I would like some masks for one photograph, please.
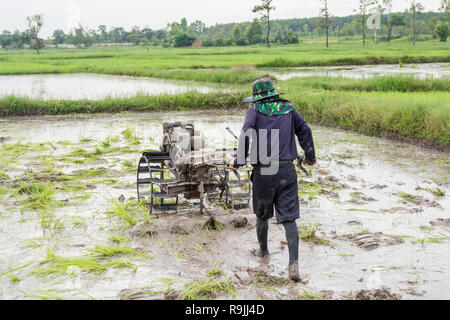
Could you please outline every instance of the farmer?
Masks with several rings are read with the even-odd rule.
[[[277,221],[284,225],[289,252],[289,279],[296,281],[300,280],[298,268],[298,252],[299,236],[296,221],[299,217],[299,207],[297,175],[293,162],[298,156],[295,136],[299,139],[299,143],[305,154],[305,163],[311,166],[315,165],[316,161],[314,145],[311,129],[293,105],[287,100],[280,98],[281,93],[277,93],[270,79],[266,76],[254,82],[252,86],[253,95],[244,99],[244,103],[252,103],[245,116],[236,159],[229,164],[232,169],[236,169],[244,165],[249,154],[250,137],[252,141],[250,164],[254,167],[250,178],[253,186],[253,209],[257,218],[256,229],[260,248],[258,252],[259,257],[269,256],[268,243],[268,220],[273,217],[275,208]],[[265,142],[261,143],[261,139],[267,139],[267,151],[264,147]],[[270,150],[274,150],[273,155]]]

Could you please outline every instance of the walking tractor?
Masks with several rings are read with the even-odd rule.
[[[137,196],[139,202],[144,202],[149,205],[150,213],[157,211],[177,211],[181,204],[180,200],[181,196],[190,203],[194,198],[202,214],[206,210],[205,202],[215,203],[227,209],[241,209],[249,206],[251,191],[251,184],[249,180],[250,173],[247,167],[237,170],[231,169],[226,165],[236,155],[236,148],[225,148],[208,151],[205,147],[205,142],[200,133],[195,129],[193,124],[185,122],[163,123],[163,141],[159,151],[144,152],[141,157],[137,169]],[[245,180],[240,176],[246,176]]]

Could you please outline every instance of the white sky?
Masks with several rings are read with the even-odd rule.
[[[5,29],[12,31],[16,29],[23,30],[27,28],[26,17],[37,13],[44,14],[44,27],[42,31],[42,36],[46,37],[52,34],[53,30],[58,29],[69,31],[70,27],[79,23],[86,27],[96,29],[101,24],[107,25],[108,29],[114,26],[122,26],[127,30],[134,26],[147,26],[153,29],[159,29],[165,27],[168,22],[179,21],[185,16],[189,22],[200,19],[208,26],[221,23],[251,21],[256,15],[250,11],[261,0],[14,0],[8,1],[2,0],[0,7],[0,32]],[[273,0],[276,7],[273,17],[277,19],[311,17],[318,15],[320,4],[319,0]],[[358,6],[359,0],[329,0],[330,9],[333,15],[340,16],[351,14]],[[421,0],[427,11],[436,11],[439,7],[440,0]],[[409,6],[409,0],[393,0],[393,11],[402,11]]]

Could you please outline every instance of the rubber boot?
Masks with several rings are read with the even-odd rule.
[[[300,278],[298,266],[298,261],[293,262],[295,263],[289,264],[289,279],[293,281],[297,282],[301,280]]]
[[[257,217],[256,226],[257,236],[260,249],[257,254],[260,257],[264,257],[269,255],[268,246],[267,241],[268,243],[268,220],[264,220]]]
[[[289,279],[295,281],[299,281],[300,279],[298,268],[298,256],[299,236],[296,222],[293,221],[282,223],[285,229],[287,242],[288,242],[289,258]]]

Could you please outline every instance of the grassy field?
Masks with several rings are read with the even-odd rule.
[[[250,94],[250,83],[257,77],[275,70],[277,66],[296,66],[423,62],[450,62],[450,43],[431,41],[418,42],[414,49],[408,42],[371,43],[365,48],[354,42],[331,43],[330,49],[325,49],[322,43],[315,41],[291,46],[280,46],[269,49],[262,46],[244,47],[168,49],[150,47],[148,51],[143,47],[120,48],[56,49],[44,49],[39,56],[29,51],[0,51],[0,75],[15,74],[61,73],[82,72],[156,77],[161,78],[206,81],[210,82],[243,84],[242,88],[231,94],[205,94],[190,92],[184,94],[155,96],[143,95],[121,99],[109,98],[97,101],[48,101],[12,96],[0,98],[0,116],[43,115],[75,113],[204,109],[225,109],[244,106],[241,101],[244,96]],[[407,137],[426,141],[433,145],[448,147],[450,143],[449,129],[450,119],[450,80],[446,78],[420,80],[403,76],[394,76],[360,80],[341,78],[313,77],[280,81],[277,85],[298,108],[308,122],[320,124],[337,126],[375,136]]]
[[[211,48],[168,48],[150,47],[148,51],[143,47],[114,48],[64,49],[44,49],[39,56],[30,50],[0,51],[0,75],[18,74],[60,73],[83,72],[140,76],[146,76],[170,79],[193,80],[227,83],[247,83],[275,67],[283,67],[364,64],[434,62],[450,62],[450,43],[443,43],[432,40],[417,43],[416,47],[412,47],[410,43],[404,42],[382,43],[369,43],[364,49],[359,42],[354,41],[335,43],[331,43],[330,48],[326,49],[322,42],[314,41],[285,46],[276,46],[270,49],[262,46]]]

